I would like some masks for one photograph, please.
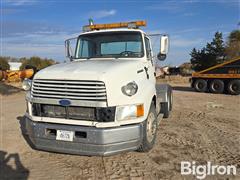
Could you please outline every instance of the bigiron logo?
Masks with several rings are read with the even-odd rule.
[[[206,162],[208,163],[205,165],[196,165],[196,163],[195,161],[191,162],[186,161],[182,161],[181,164],[181,175],[193,175],[198,179],[203,179],[207,177],[205,176],[212,175],[236,175],[237,173],[237,168],[233,165],[226,165],[228,166],[220,165],[214,165],[210,162]]]

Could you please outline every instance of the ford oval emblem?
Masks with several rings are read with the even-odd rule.
[[[67,99],[63,99],[59,101],[59,104],[62,106],[70,106],[71,105],[71,101]]]

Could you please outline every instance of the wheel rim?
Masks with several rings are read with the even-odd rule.
[[[201,89],[202,89],[204,85],[202,85],[204,84],[200,82],[199,84],[198,82],[198,88]]]
[[[230,88],[233,92],[237,92],[239,89],[238,85],[236,84],[232,84],[230,87]]]
[[[148,117],[147,122],[147,136],[148,142],[152,142],[155,134],[156,132],[156,123],[154,123],[155,119],[155,117],[153,113],[151,112]]]
[[[219,84],[215,83],[213,85],[214,90],[218,90],[220,88]]]

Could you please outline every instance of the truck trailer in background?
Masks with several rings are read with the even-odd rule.
[[[233,59],[209,68],[201,71],[200,72],[196,72],[192,74],[191,83],[191,85],[196,91],[201,92],[207,92],[209,91],[213,93],[223,93],[225,92],[234,95],[239,95],[240,93],[240,57],[237,57]]]

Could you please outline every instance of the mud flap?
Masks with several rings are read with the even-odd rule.
[[[166,118],[169,116],[170,112],[172,109],[172,100],[173,102],[172,93],[172,87],[170,85],[166,84],[161,84],[156,86],[157,95],[160,97],[161,101],[162,102],[157,102],[160,103],[160,108],[161,106],[160,113],[163,114],[163,117]]]

